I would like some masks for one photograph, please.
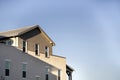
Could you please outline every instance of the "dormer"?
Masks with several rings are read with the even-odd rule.
[[[3,44],[14,46],[19,49],[26,53],[29,51],[31,51],[35,53],[35,55],[39,56],[41,53],[46,55],[44,56],[46,57],[50,57],[48,56],[52,55],[52,46],[56,45],[55,44],[50,38],[42,29],[39,25],[35,25],[35,26],[26,27],[18,29],[12,30],[5,32],[1,32],[0,35],[0,43],[5,43]]]

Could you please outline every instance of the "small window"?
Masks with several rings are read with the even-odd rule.
[[[25,78],[26,78],[26,71],[22,71],[22,77]]]
[[[50,75],[46,74],[46,80],[49,80],[49,76]]]
[[[50,70],[48,66],[46,66],[46,72],[45,76],[46,80],[49,80],[49,74]]]
[[[6,40],[6,45],[12,45],[12,40]]]
[[[9,76],[10,74],[10,61],[5,61],[5,76]]]
[[[10,70],[9,69],[5,69],[5,76],[9,76]]]
[[[62,79],[61,78],[61,70],[58,70],[58,80]]]
[[[49,47],[46,46],[45,49],[45,57],[49,57]]]
[[[25,41],[23,41],[23,52],[26,52],[27,50],[27,42]]]
[[[22,77],[25,78],[26,78],[26,65],[28,64],[23,63],[22,68]]]
[[[49,74],[50,70],[48,66],[46,66],[45,70],[46,74]]]
[[[40,76],[36,76],[36,79],[34,80],[40,80]]]
[[[35,55],[40,55],[39,52],[39,44],[35,44]]]

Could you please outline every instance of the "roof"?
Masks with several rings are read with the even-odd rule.
[[[73,68],[68,65],[66,65],[66,69],[69,71],[73,72],[75,70]]]
[[[13,30],[11,30],[4,32],[0,32],[0,40],[1,38],[14,37],[19,36],[27,32],[37,28],[42,32],[45,37],[49,40],[51,44],[55,45],[55,44],[52,40],[42,29],[39,25],[33,25],[35,26],[30,26],[26,27]]]

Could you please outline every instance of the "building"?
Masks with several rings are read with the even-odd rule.
[[[69,66],[66,63],[66,58],[64,57],[58,56],[53,54],[52,52],[52,48],[55,44],[45,32],[41,29],[39,25],[35,25],[35,26],[26,27],[18,29],[8,31],[0,33],[0,80],[67,80],[67,75],[69,80],[72,80],[72,75],[73,69]]]

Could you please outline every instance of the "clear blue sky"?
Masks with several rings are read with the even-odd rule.
[[[73,80],[120,80],[120,1],[118,0],[0,0],[0,31],[4,31],[6,30],[18,28],[26,26],[30,26],[36,24],[40,25],[43,29],[53,40],[56,44],[54,48],[54,54],[64,56],[67,58],[67,62],[70,66],[74,68],[75,70],[73,74]]]

